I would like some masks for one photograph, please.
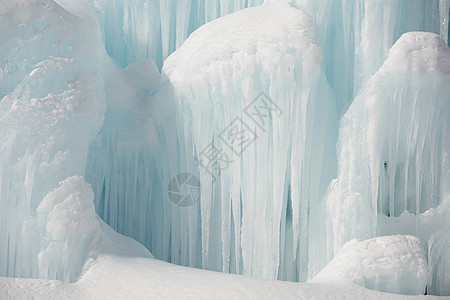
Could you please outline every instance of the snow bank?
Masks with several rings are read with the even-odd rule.
[[[100,254],[91,267],[77,283],[67,284],[56,281],[29,279],[0,278],[0,298],[5,299],[84,299],[243,299],[374,299],[430,299],[430,296],[409,296],[380,292],[357,285],[354,282],[373,287],[384,289],[394,288],[392,284],[399,284],[403,291],[421,291],[426,281],[426,266],[421,246],[417,239],[411,236],[392,236],[363,241],[351,241],[316,279],[306,283],[298,283],[258,279],[245,276],[235,275],[183,267],[144,257],[129,257],[122,255],[110,255]]]
[[[346,243],[332,260],[328,264],[311,282],[333,282],[333,280],[347,280],[370,289],[386,292],[404,294],[424,294],[428,279],[428,273],[427,264],[424,251],[419,239],[413,236],[390,236],[378,237],[363,241],[357,240],[353,240]]]
[[[447,195],[442,203],[435,208],[431,208],[418,216],[412,213],[405,211],[399,217],[389,218],[384,215],[380,215],[378,222],[379,223],[378,230],[379,234],[386,235],[395,233],[416,235],[420,238],[425,249],[429,264],[429,282],[427,290],[429,294],[450,295],[450,257],[450,253],[449,249],[450,245],[450,195]]]

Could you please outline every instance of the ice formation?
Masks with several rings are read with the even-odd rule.
[[[97,220],[93,201],[94,195],[88,183],[78,176],[74,176],[63,181],[57,189],[47,194],[39,205],[36,211],[37,224],[36,228],[38,232],[37,236],[41,238],[41,250],[38,255],[39,273],[39,278],[48,279],[52,279],[59,278],[67,282],[77,280],[85,261],[92,257],[90,252],[93,248],[92,244],[98,243],[99,233],[99,225]],[[45,225],[45,229],[37,227]]]
[[[450,79],[450,50],[438,35],[431,33],[410,32],[403,35],[392,48],[386,61],[358,95],[341,121],[339,144],[339,172],[337,181],[332,182],[328,201],[333,221],[334,246],[336,250],[346,241],[354,237],[367,238],[377,234],[379,216],[398,217],[405,212],[415,214],[419,223],[421,214],[442,204],[449,193],[450,184],[450,166],[448,158],[450,147],[450,140],[448,136],[450,121],[449,85]],[[441,222],[430,228],[427,236],[422,235],[424,246],[432,235],[441,230],[448,232],[445,222]],[[448,261],[429,261],[431,268],[448,269]],[[445,253],[450,251],[445,243],[439,249]],[[429,247],[433,247],[434,240],[429,240]],[[436,289],[432,281],[430,289]]]
[[[193,31],[205,23],[217,18],[247,7],[261,5],[265,0],[159,0],[151,1],[147,0],[89,0],[100,22],[107,51],[121,67],[149,58],[155,61],[160,69],[165,59],[182,44]]]
[[[120,284],[107,276],[117,270],[152,280],[157,273],[140,269],[139,264],[164,272],[175,269],[179,277],[193,275],[202,284],[209,276],[226,281],[224,296],[237,282],[236,276],[190,271],[149,259],[152,255],[138,243],[115,233],[109,227],[142,243],[157,258],[182,265],[272,279],[307,281],[323,269],[318,277],[306,286],[247,279],[253,293],[269,282],[285,298],[311,294],[325,297],[337,292],[350,299],[356,294],[377,298],[382,294],[365,288],[405,294],[423,294],[426,283],[428,294],[450,295],[450,234],[449,230],[450,204],[450,101],[449,0],[354,1],[340,0],[244,0],[16,0],[0,2],[0,276],[56,279],[76,284],[0,278],[0,295],[18,292],[18,286],[44,286],[57,295],[97,297],[96,284],[105,288]],[[200,199],[189,207],[179,207],[170,201],[169,182],[175,175],[186,172],[200,179]],[[415,235],[421,240],[408,236],[369,238],[399,234]],[[99,283],[94,277],[105,275],[105,281]],[[166,276],[154,286],[172,280]],[[354,238],[371,240],[346,243]],[[348,255],[358,257],[349,263]]]
[[[179,147],[185,170],[196,173],[195,159],[203,161],[200,166],[201,194],[200,202],[202,231],[202,267],[218,270],[239,272],[260,277],[304,280],[308,279],[308,252],[319,257],[316,261],[326,261],[324,234],[313,234],[325,230],[317,220],[324,219],[325,212],[320,201],[310,202],[310,198],[321,199],[328,181],[333,177],[332,157],[326,149],[335,143],[336,115],[333,96],[321,67],[321,50],[315,38],[315,31],[306,14],[284,2],[240,11],[207,24],[192,34],[182,46],[166,60],[161,74],[168,79],[165,88],[172,89],[182,111],[179,116],[181,140],[186,137],[185,145]],[[209,151],[215,151],[219,157],[214,162],[207,157]],[[266,232],[264,236],[258,235],[259,231]],[[307,178],[300,174],[311,174]],[[249,140],[245,144],[240,139]]]
[[[2,39],[0,50],[1,64],[0,71],[0,142],[0,187],[1,206],[0,213],[0,274],[4,276],[19,276],[34,277],[38,276],[38,253],[40,249],[40,242],[30,225],[34,222],[37,208],[50,190],[56,188],[59,182],[74,175],[83,175],[87,157],[88,146],[97,133],[102,123],[105,106],[103,91],[103,78],[99,73],[103,67],[102,62],[105,58],[97,32],[95,23],[85,16],[78,17],[66,11],[52,1],[22,1],[21,5],[14,6],[1,12],[0,21],[0,35]]]
[[[424,294],[428,279],[428,272],[426,259],[424,251],[419,239],[413,236],[399,236],[388,236],[378,237],[362,241],[356,239],[348,242],[342,247],[334,258],[327,265],[311,282],[331,282],[334,280],[344,280],[349,281],[367,288],[386,292],[404,294]]]

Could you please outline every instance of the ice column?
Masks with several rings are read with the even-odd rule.
[[[366,238],[374,236],[380,228],[385,228],[382,223],[378,225],[378,216],[396,218],[404,214],[411,214],[418,217],[430,210],[443,204],[446,196],[449,192],[450,168],[448,157],[450,149],[449,131],[450,121],[449,85],[450,79],[450,50],[444,41],[437,34],[421,32],[412,32],[403,35],[390,50],[387,60],[361,91],[342,119],[338,144],[339,178],[331,184],[328,202],[333,221],[334,246],[337,251],[343,243],[353,238]],[[417,221],[414,226],[424,243],[441,228]],[[447,247],[441,247],[438,251],[435,246],[433,252],[445,253]],[[402,227],[395,227],[399,232],[403,232]],[[391,228],[390,233],[394,233],[396,229]],[[435,262],[430,262],[432,269]],[[446,240],[444,234],[442,242]]]
[[[160,69],[165,59],[185,41],[189,34],[205,23],[243,8],[261,5],[264,0],[140,0],[114,0],[110,1],[100,0],[90,0],[91,5],[95,10],[104,32],[104,41],[109,54],[113,57],[119,66],[124,67],[132,63],[145,59],[153,59]]]
[[[12,5],[8,10],[0,12],[0,34],[3,38],[0,53],[0,68],[1,72],[0,93],[0,276],[37,277],[39,273],[37,255],[40,250],[40,236],[34,233],[36,209],[49,191],[57,187],[59,182],[73,175],[83,175],[89,144],[101,127],[105,107],[104,103],[102,69],[106,60],[106,56],[95,21],[86,16],[75,16],[52,1],[40,1],[34,4],[31,0],[29,4]],[[63,279],[63,273],[59,275],[52,279]]]
[[[164,89],[174,94],[176,102],[179,142],[174,142],[179,149],[171,160],[171,173],[183,172],[200,173],[201,193],[199,215],[193,213],[187,222],[201,222],[202,264],[204,268],[247,274],[259,277],[304,280],[311,274],[318,271],[326,262],[327,256],[325,224],[326,216],[324,207],[320,200],[334,172],[333,146],[336,138],[336,117],[332,92],[321,69],[321,49],[315,38],[315,29],[304,12],[290,6],[285,0],[277,3],[241,11],[206,24],[190,36],[180,48],[166,60],[163,70]]]

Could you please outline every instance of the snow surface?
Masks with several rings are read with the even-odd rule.
[[[333,259],[311,282],[326,282],[333,281],[334,278],[339,277],[368,288],[380,291],[403,294],[424,294],[428,279],[428,272],[426,259],[424,251],[418,238],[413,236],[399,236],[384,236],[361,241],[355,239],[345,244]]]
[[[312,282],[298,283],[258,279],[240,275],[227,274],[178,266],[150,258],[121,255],[103,254],[99,256],[80,280],[73,284],[37,279],[0,278],[0,299],[157,299],[430,299],[434,297],[396,295],[368,289],[351,282],[371,279],[378,272],[376,279],[383,280],[399,280],[394,276],[399,275],[404,284],[418,285],[418,289],[423,288],[425,283],[423,269],[425,263],[422,248],[418,239],[410,236],[390,236],[361,242],[353,241],[347,244],[340,254]],[[104,233],[114,243],[123,243],[125,238],[110,230]],[[130,240],[127,247],[130,252],[138,245]],[[358,271],[361,266],[362,259],[370,262]],[[385,268],[390,264],[394,264],[398,269]],[[417,269],[418,273],[410,273],[410,268]],[[358,282],[370,286],[371,282]],[[379,255],[387,250],[386,256]],[[107,245],[104,249],[110,249],[111,245]],[[369,254],[368,247],[374,255]],[[406,274],[407,278],[401,276]]]

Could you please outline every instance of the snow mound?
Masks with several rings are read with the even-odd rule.
[[[437,34],[426,32],[409,32],[402,35],[392,47],[386,60],[380,70],[383,72],[393,72],[406,71],[408,70],[414,72],[429,72],[436,71],[445,74],[450,74],[450,50],[445,41]]]
[[[404,294],[424,294],[428,279],[427,265],[424,251],[419,238],[412,236],[405,236],[397,235],[395,236],[388,236],[378,237],[362,241],[356,239],[346,243],[334,258],[329,263],[311,282],[326,281],[331,282],[336,279],[347,280],[370,289],[386,292]]]
[[[54,279],[58,278],[67,282],[72,282],[77,279],[85,262],[90,258],[93,244],[98,243],[99,237],[99,225],[96,215],[93,201],[94,195],[89,184],[85,182],[83,178],[79,176],[73,176],[61,182],[59,187],[47,194],[37,209],[38,224],[45,227],[45,229],[41,243],[41,250],[38,255],[39,269],[39,278],[46,279]]]
[[[80,176],[73,176],[61,182],[57,188],[48,193],[39,205],[36,211],[36,217],[25,228],[35,242],[41,246],[37,254],[40,279],[56,279],[66,282],[75,282],[94,264],[99,255],[107,254],[125,257],[139,257],[154,258],[140,243],[129,238],[122,236],[114,231],[96,215],[94,203],[94,196],[91,186]]]
[[[409,279],[410,286],[414,289],[416,284],[423,288],[423,277],[413,266],[424,266],[424,259],[417,239],[410,236],[395,236],[360,242],[354,241],[348,244],[345,248],[316,279],[303,283],[259,279],[249,277],[184,267],[145,257],[100,254],[91,267],[78,282],[70,284],[40,279],[0,278],[0,298],[5,299],[118,299],[261,299],[304,300],[343,299],[403,299],[407,300],[418,299],[430,299],[429,296],[409,296],[387,293],[369,289],[351,282],[366,279],[370,280],[375,273],[383,280],[409,280],[405,276],[410,270],[412,275],[418,275],[417,279]],[[400,267],[398,277],[394,275],[396,267]],[[114,240],[122,246],[125,241]],[[405,288],[405,281],[401,284]]]
[[[396,233],[419,236],[425,248],[428,259],[429,271],[429,282],[427,290],[429,294],[450,295],[450,250],[450,194],[445,197],[440,205],[435,208],[431,208],[418,216],[405,211],[400,217],[390,218],[384,215],[379,216],[379,232],[383,235],[390,235]]]

